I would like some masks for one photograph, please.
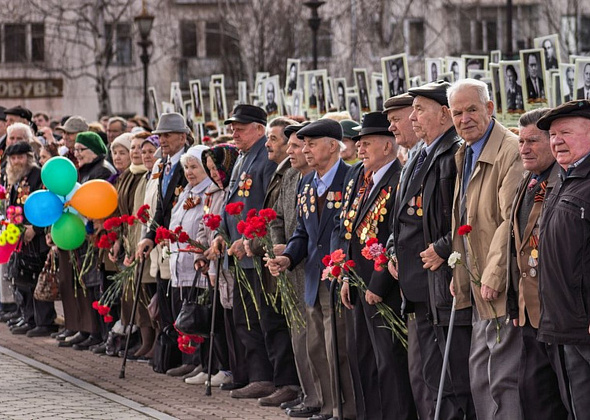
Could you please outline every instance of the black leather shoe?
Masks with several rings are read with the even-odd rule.
[[[90,346],[93,346],[101,343],[103,341],[99,338],[90,336],[85,340],[79,343],[73,344],[72,347],[74,350],[78,350],[80,351],[84,350],[88,350]]]
[[[106,342],[102,342],[96,345],[89,347],[89,349],[92,353],[97,354],[105,354],[106,350]]]
[[[56,335],[55,339],[59,341],[64,341],[66,338],[74,336],[77,332],[72,330],[64,329],[64,330],[60,332]]]
[[[81,343],[87,339],[89,337],[87,333],[86,333],[79,332],[74,335],[65,339],[66,340],[58,342],[58,347],[71,347],[75,344],[77,344]]]
[[[16,317],[18,318],[13,318],[8,321],[7,322],[7,326],[10,328],[16,326],[21,326],[17,324],[24,324],[24,319],[21,317]]]
[[[295,399],[294,400],[285,402],[280,405],[280,408],[284,410],[295,407],[296,406],[301,404],[302,402],[302,401],[301,397],[299,397]]]
[[[27,323],[23,323],[22,325],[17,324],[11,331],[13,335],[24,335],[35,328],[34,326]]]
[[[290,417],[297,418],[308,418],[319,413],[320,411],[320,407],[309,407],[304,405],[300,405],[286,410],[286,414]]]
[[[7,322],[13,319],[18,318],[20,317],[20,313],[17,311],[13,311],[11,312],[7,312],[0,316],[0,322]]]
[[[26,333],[27,338],[28,337],[45,337],[50,336],[53,332],[57,331],[58,326],[56,325],[51,325],[49,326],[38,326],[32,329]]]
[[[220,386],[220,389],[226,391],[230,391],[242,388],[246,386],[248,384],[237,383],[232,382],[228,383],[222,384]]]

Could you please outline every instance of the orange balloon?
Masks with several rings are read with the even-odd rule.
[[[102,219],[108,217],[116,210],[118,203],[118,194],[113,185],[106,181],[97,179],[88,181],[81,185],[79,189],[74,194],[66,205],[69,205],[78,211],[82,215],[90,219]]]

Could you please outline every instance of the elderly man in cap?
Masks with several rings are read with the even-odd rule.
[[[507,282],[507,299],[508,310],[515,326],[520,326],[520,333],[522,344],[518,384],[524,418],[539,419],[568,419],[569,403],[569,390],[561,358],[564,348],[560,345],[543,343],[537,340],[540,315],[538,272],[540,264],[538,252],[539,238],[539,224],[543,211],[544,198],[557,186],[559,169],[552,154],[548,131],[539,129],[536,125],[538,121],[549,109],[541,108],[524,113],[519,119],[519,149],[523,165],[527,172],[520,182],[510,215],[510,252],[508,260],[508,274],[511,280]],[[562,391],[565,398],[560,397]]]
[[[281,255],[285,249],[287,241],[293,234],[297,225],[297,193],[299,181],[312,170],[309,166],[303,153],[304,142],[297,137],[297,132],[308,123],[290,125],[284,129],[284,135],[289,138],[287,152],[291,167],[285,172],[278,197],[274,208],[277,213],[277,218],[271,225],[271,235],[275,248],[275,255]],[[291,339],[298,375],[302,390],[302,395],[300,399],[281,405],[290,417],[309,417],[319,412],[321,404],[320,385],[319,379],[312,371],[307,349],[307,330],[306,326],[292,325],[291,330]],[[292,281],[297,299],[297,303],[301,316],[305,319],[304,287],[305,283],[304,260],[292,270],[287,273],[288,278]]]
[[[264,290],[260,290],[256,297],[260,314],[260,324],[264,336],[267,353],[274,356],[270,359],[273,366],[275,381],[278,387],[271,395],[259,399],[259,403],[263,406],[279,406],[284,403],[298,399],[299,384],[287,322],[284,315],[280,313],[280,302],[275,310],[269,303],[263,293],[271,294],[276,288],[276,281],[265,266],[261,271],[262,276],[261,280],[264,284]],[[289,168],[291,164],[287,154],[287,139],[283,132],[286,127],[296,123],[295,121],[284,117],[277,117],[268,123],[266,147],[269,160],[278,165],[270,181],[261,208],[275,208],[285,173]],[[248,257],[257,258],[263,266],[261,259],[265,255],[266,251],[259,240],[248,241],[244,241]]]
[[[28,109],[19,105],[14,107],[5,109],[6,121],[8,126],[9,126],[16,122],[20,122],[25,124],[30,125],[32,117],[32,112]]]
[[[330,119],[320,119],[299,130],[297,136],[304,141],[303,152],[309,165],[314,170],[301,179],[298,194],[299,213],[295,232],[288,242],[284,253],[269,262],[271,272],[275,273],[296,267],[305,257],[305,297],[307,321],[307,346],[312,369],[319,379],[322,402],[320,413],[310,417],[314,420],[326,420],[336,415],[338,396],[336,390],[333,366],[339,362],[340,367],[344,417],[355,418],[355,406],[348,360],[345,348],[346,338],[343,317],[337,316],[336,321],[338,331],[339,361],[334,360],[332,349],[333,338],[331,327],[332,322],[330,304],[329,282],[322,283],[321,278],[323,266],[321,259],[330,252],[330,241],[336,218],[342,210],[343,182],[349,166],[340,159],[342,128],[338,122]]]
[[[392,134],[388,129],[389,123],[385,115],[380,112],[365,113],[362,125],[355,130],[361,132],[352,139],[359,142],[359,154],[362,158],[362,164],[352,170],[350,178],[346,185],[339,229],[340,243],[347,254],[357,264],[357,271],[369,288],[364,295],[344,281],[340,292],[343,304],[352,311],[352,328],[348,332],[354,334],[354,354],[350,351],[351,364],[358,363],[362,392],[357,398],[364,398],[364,413],[357,413],[357,418],[376,419],[413,419],[417,418],[408,374],[407,353],[400,341],[392,338],[392,334],[374,306],[381,301],[398,313],[401,309],[401,299],[399,287],[387,270],[375,271],[373,261],[367,260],[361,252],[369,239],[376,238],[379,243],[385,244],[389,235],[389,217],[394,210],[395,194],[402,166],[397,159],[397,145]],[[365,361],[371,361],[369,366]]]
[[[409,349],[409,353],[420,353],[422,361],[422,374],[432,397],[437,397],[442,367],[446,331],[449,324],[452,297],[448,289],[453,274],[446,261],[452,251],[451,240],[451,210],[456,174],[454,156],[461,143],[452,122],[446,95],[449,83],[441,81],[410,89],[408,93],[414,97],[410,119],[414,132],[424,143],[420,150],[407,165],[407,171],[398,188],[395,211],[392,216],[393,226],[391,252],[396,254],[391,273],[398,279],[406,301],[406,311],[414,314],[417,338]],[[469,308],[456,313],[452,355],[450,361],[450,374],[443,390],[440,413],[442,418],[475,418],[473,403],[470,396],[468,371],[462,367],[467,364],[471,330],[471,312]],[[429,418],[434,415],[436,399],[432,398],[428,403]]]
[[[9,270],[8,275],[15,286],[15,293],[20,295],[19,303],[22,319],[11,328],[13,334],[35,337],[46,336],[58,330],[54,322],[56,314],[53,302],[45,302],[34,299],[33,293],[37,282],[37,278],[43,267],[49,248],[45,242],[44,229],[32,226],[25,217],[24,223],[23,244],[19,251],[15,252],[11,258],[17,262],[13,270]],[[41,172],[36,162],[31,145],[27,142],[17,142],[7,148],[6,153],[8,164],[6,168],[7,188],[7,200],[9,205],[18,206],[23,206],[29,194],[43,187],[41,180]]]
[[[590,254],[588,239],[590,235],[590,161],[590,100],[580,100],[566,103],[546,113],[536,124],[539,129],[549,131],[551,149],[559,167],[559,181],[551,191],[547,191],[540,227],[539,260],[539,286],[541,305],[538,338],[541,342],[563,345],[565,362],[573,404],[574,418],[585,418],[590,411],[590,401],[588,397],[590,390],[590,330],[589,326],[590,290],[589,264]]]
[[[452,85],[447,92],[453,122],[458,134],[465,142],[454,155],[458,173],[455,187],[453,203],[453,250],[461,254],[461,264],[455,264],[451,292],[456,295],[456,310],[472,307],[472,334],[469,365],[469,372],[472,394],[478,419],[518,419],[522,417],[517,386],[519,362],[521,347],[517,329],[507,319],[506,302],[507,254],[510,231],[509,215],[516,189],[522,177],[523,168],[518,151],[518,139],[514,134],[492,118],[494,103],[490,100],[486,83],[473,79],[464,79]]]
[[[151,134],[158,134],[163,158],[160,164],[158,192],[158,198],[154,216],[155,226],[169,227],[172,209],[187,182],[180,160],[181,156],[188,149],[187,142],[187,135],[189,131],[183,116],[177,113],[164,113],[160,118],[156,130]],[[174,321],[171,306],[171,302],[168,296],[168,289],[169,279],[161,278],[159,271],[156,277],[157,283],[161,322],[161,328],[171,325]],[[138,244],[137,249],[138,256],[148,255],[154,247],[155,233],[154,226]],[[190,372],[196,367],[189,364],[184,364],[170,372],[170,376],[181,376]]]
[[[76,137],[78,133],[88,131],[88,125],[86,121],[83,117],[79,116],[72,116],[67,119],[63,125],[56,127],[56,130],[60,130],[64,133],[62,137],[64,145],[66,146],[68,151],[64,156],[71,160],[77,166],[77,160],[74,153],[74,146],[76,141]]]
[[[225,120],[225,124],[230,126],[235,145],[241,150],[229,182],[229,192],[226,198],[225,204],[241,202],[245,205],[240,217],[245,219],[248,211],[252,209],[261,210],[269,184],[277,168],[277,164],[269,160],[265,144],[267,140],[265,133],[266,129],[267,114],[261,107],[250,105],[237,105],[229,119]],[[270,360],[266,341],[262,326],[268,319],[260,320],[252,296],[245,290],[243,294],[234,293],[233,316],[237,334],[245,348],[246,355],[249,365],[248,378],[250,383],[224,387],[224,389],[232,389],[230,395],[235,398],[263,398],[269,396],[282,387],[292,385],[291,371],[285,372],[276,363],[278,359]],[[247,256],[242,235],[237,231],[238,218],[224,213],[222,227],[229,234],[230,246],[226,253],[237,258],[255,295],[262,297],[261,281],[256,272],[253,259]],[[219,253],[225,246],[222,236],[217,236],[212,245]],[[262,311],[260,318],[266,316]]]

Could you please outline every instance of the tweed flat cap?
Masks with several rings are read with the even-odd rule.
[[[451,86],[450,83],[441,80],[441,81],[432,82],[419,87],[411,88],[407,92],[414,97],[418,96],[422,96],[433,100],[444,106],[449,106],[447,97],[446,93],[448,88]]]
[[[385,114],[392,110],[405,108],[411,106],[413,102],[414,97],[408,93],[404,93],[399,95],[392,97],[386,100],[384,104],[384,109],[382,112]]]
[[[224,121],[224,124],[227,125],[233,122],[246,123],[258,123],[266,125],[267,121],[267,114],[265,110],[260,107],[252,105],[244,104],[240,104],[235,107],[233,113],[231,117]]]
[[[152,132],[152,134],[173,133],[183,133],[187,134],[191,131],[186,124],[184,117],[178,113],[165,113],[160,116],[156,130]]]
[[[538,128],[545,131],[549,130],[552,122],[557,119],[567,117],[581,117],[590,119],[590,100],[577,100],[567,102],[552,109],[546,113],[538,120],[537,125]]]
[[[386,116],[381,112],[372,112],[364,114],[362,125],[354,129],[357,133],[356,136],[352,138],[355,142],[356,141],[360,140],[362,136],[369,135],[382,135],[394,137],[394,134],[388,130],[389,122]]]
[[[305,127],[299,130],[297,134],[298,138],[302,139],[305,137],[327,137],[332,138],[339,141],[342,141],[342,128],[339,122],[334,120],[328,119],[320,119],[311,123]]]
[[[56,129],[60,129],[67,133],[77,133],[81,132],[88,131],[88,125],[86,121],[83,117],[79,116],[72,116],[67,119],[63,125],[56,127]]]
[[[355,130],[355,128],[360,128],[359,124],[355,121],[346,119],[347,120],[341,120],[340,123],[341,127],[342,125],[343,134],[343,138],[347,138],[352,139],[356,136],[358,135],[358,130]]]
[[[28,109],[18,105],[18,106],[6,109],[5,109],[4,113],[7,115],[15,115],[25,119],[30,122],[32,118],[32,112]]]

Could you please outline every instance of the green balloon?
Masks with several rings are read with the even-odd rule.
[[[82,245],[86,237],[86,231],[85,224],[79,216],[71,213],[65,213],[52,225],[51,234],[52,240],[60,249],[67,250],[74,250]]]
[[[48,190],[59,196],[65,196],[69,194],[76,184],[78,175],[75,165],[67,158],[60,156],[49,159],[43,166],[41,172],[42,181]]]

